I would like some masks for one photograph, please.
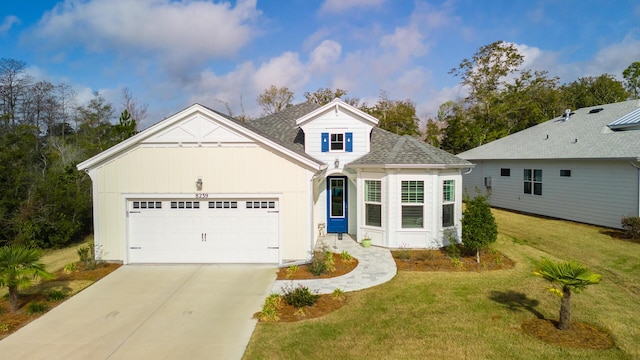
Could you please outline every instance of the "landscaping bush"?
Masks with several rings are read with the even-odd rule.
[[[261,311],[259,312],[257,317],[261,321],[278,321],[279,317],[277,315],[277,310],[282,307],[282,296],[278,294],[270,294],[266,299]]]
[[[626,236],[632,239],[640,238],[640,217],[632,216],[622,217],[621,224],[623,229]]]
[[[454,243],[451,243],[445,247],[444,250],[447,255],[452,259],[459,259],[459,258],[461,254],[461,250],[458,244]]]
[[[326,273],[332,273],[335,269],[335,264],[333,258],[333,253],[327,248],[325,247],[321,249],[314,251],[312,260],[309,266],[309,271],[315,276],[319,276]]]
[[[27,313],[30,314],[34,314],[43,313],[47,311],[48,310],[48,306],[44,303],[37,302],[33,302],[28,305],[27,309]]]
[[[93,244],[91,243],[82,247],[77,250],[78,255],[83,268],[86,270],[91,270],[96,268],[95,251]]]
[[[295,307],[300,308],[306,306],[310,306],[314,305],[320,296],[311,292],[308,287],[306,287],[301,285],[295,288],[291,287],[283,287],[283,298],[286,303]]]
[[[68,295],[66,291],[60,290],[54,290],[56,289],[49,291],[46,296],[46,300],[50,302],[60,301],[61,300],[65,299]]]

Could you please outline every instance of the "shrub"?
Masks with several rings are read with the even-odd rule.
[[[314,305],[320,296],[311,292],[308,287],[301,285],[293,289],[293,286],[287,287],[283,287],[283,298],[286,303],[295,307],[300,308],[306,306],[310,306]]]
[[[433,251],[429,250],[425,250],[418,252],[416,256],[416,259],[422,261],[431,261],[435,260],[435,255]]]
[[[345,294],[343,290],[339,288],[337,288],[332,292],[331,297],[333,300],[339,300],[341,301],[345,299]]]
[[[286,272],[286,276],[289,280],[290,279],[296,274],[299,269],[300,268],[296,265],[291,265],[287,268]]]
[[[622,218],[621,223],[623,229],[626,236],[632,239],[640,238],[640,217],[630,216]]]
[[[261,311],[259,312],[257,316],[259,320],[264,322],[269,321],[280,321],[276,311],[282,307],[282,296],[278,294],[271,294],[266,298]]]
[[[64,266],[64,270],[63,271],[68,274],[76,271],[77,269],[76,263],[69,263]]]
[[[312,260],[309,266],[309,271],[315,276],[319,276],[326,273],[330,273],[335,270],[335,264],[333,258],[333,253],[327,248],[325,247],[321,249],[314,251]]]
[[[354,257],[345,250],[343,250],[340,255],[341,259],[345,262],[350,263],[354,261]]]
[[[95,250],[93,243],[91,243],[82,247],[77,250],[78,255],[83,268],[83,269],[88,270],[96,269]]]
[[[48,306],[44,303],[36,302],[32,302],[28,305],[27,309],[27,313],[30,314],[37,314],[46,312],[48,310]]]
[[[480,264],[480,250],[486,247],[497,240],[498,230],[497,224],[491,210],[490,205],[486,197],[479,195],[472,199],[466,199],[466,207],[463,213],[462,224],[462,240],[465,247],[476,252],[476,261]]]
[[[54,289],[54,290],[49,291],[46,296],[46,300],[50,302],[53,302],[62,300],[68,296],[67,292],[66,291]]]
[[[10,329],[10,324],[6,323],[0,323],[0,332],[8,332]]]
[[[457,258],[452,258],[451,260],[453,264],[456,268],[460,270],[464,269],[464,264],[460,259],[456,257]]]
[[[452,259],[459,259],[459,258],[461,254],[461,250],[458,244],[454,243],[451,243],[444,248],[446,254]]]

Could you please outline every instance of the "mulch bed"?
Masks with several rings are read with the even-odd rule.
[[[296,308],[283,302],[283,306],[278,311],[279,322],[294,322],[309,319],[320,317],[330,313],[342,307],[346,302],[346,297],[342,299],[333,299],[331,294],[322,294],[313,306],[303,308],[303,315]]]
[[[568,330],[559,330],[557,327],[557,321],[545,319],[536,319],[525,321],[522,325],[522,331],[535,337],[546,343],[560,346],[587,349],[600,350],[613,348],[615,345],[609,334],[591,325],[576,321],[572,321]]]
[[[319,279],[337,277],[349,273],[358,266],[358,260],[354,258],[349,261],[343,260],[340,254],[332,253],[335,269],[335,270],[330,273],[324,274],[317,276],[313,275],[309,270],[309,265],[299,265],[298,270],[291,274],[291,277],[288,276],[288,267],[280,268],[277,274],[277,280],[296,280]]]
[[[394,250],[392,252],[398,271],[480,271],[510,269],[514,267],[515,263],[510,259],[496,250],[488,249],[484,249],[480,251],[480,263],[476,263],[476,253],[465,252],[463,248],[457,261],[452,257],[448,255],[444,248],[435,250],[414,250],[406,249]]]

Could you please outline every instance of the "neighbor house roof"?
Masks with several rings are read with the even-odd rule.
[[[568,118],[563,115],[532,127],[459,154],[458,156],[468,160],[515,159],[591,159],[638,158],[640,151],[640,131],[636,130],[616,131],[615,122],[640,108],[640,100],[631,100],[623,102],[590,107],[574,110]]]
[[[436,148],[410,136],[400,136],[374,126],[371,136],[370,152],[345,166],[350,167],[468,167],[472,167],[472,163]],[[282,111],[249,122],[249,126],[255,128],[258,132],[275,140],[281,144],[298,153],[305,154],[304,143],[304,132],[297,126],[302,120],[307,121],[310,114],[318,111],[322,106],[308,101],[288,108]],[[330,105],[334,105],[340,100],[334,100]],[[378,123],[375,117],[371,122]],[[343,103],[339,104],[345,107],[350,107]],[[367,119],[371,117],[365,114]]]

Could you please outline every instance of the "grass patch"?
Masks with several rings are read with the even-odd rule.
[[[294,323],[258,323],[245,354],[246,359],[346,358],[353,359],[409,359],[428,358],[511,359],[515,356],[528,359],[570,358],[577,359],[640,359],[640,314],[637,310],[640,300],[640,244],[612,237],[609,229],[563,221],[535,217],[494,209],[493,213],[499,225],[499,237],[493,248],[515,261],[514,269],[483,272],[401,272],[390,282],[373,288],[351,293],[346,305],[323,318]],[[577,260],[603,276],[602,282],[572,297],[573,321],[591,325],[610,334],[616,347],[608,349],[581,349],[551,345],[525,333],[523,326],[541,318],[558,320],[559,298],[546,292],[547,285],[532,274],[533,268],[531,261],[543,256],[557,260]]]

